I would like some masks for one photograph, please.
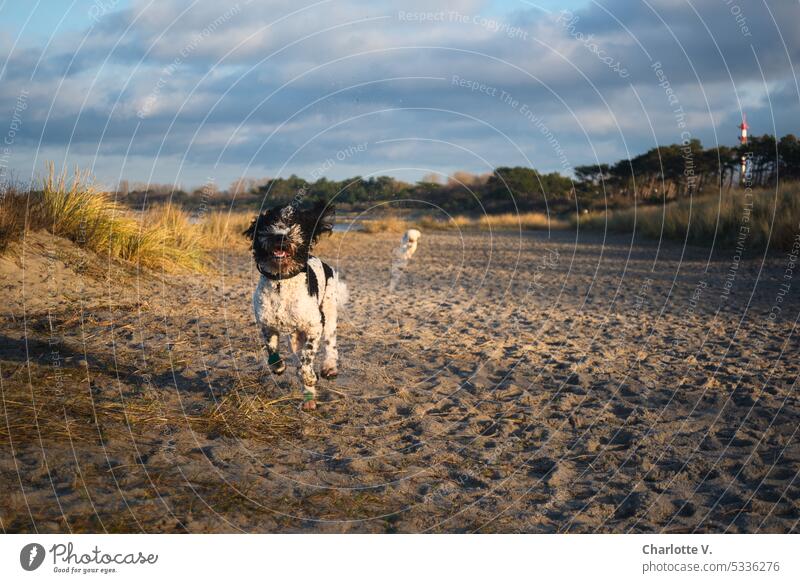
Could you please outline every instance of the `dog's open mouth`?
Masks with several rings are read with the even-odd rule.
[[[280,249],[275,249],[272,253],[273,258],[277,260],[282,260],[287,258],[289,254],[285,251]]]

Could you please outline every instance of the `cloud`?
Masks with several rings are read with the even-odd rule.
[[[341,148],[369,142],[367,150],[328,169],[330,177],[372,173],[402,167],[450,172],[461,169],[485,173],[487,164],[534,164],[538,169],[563,171],[562,159],[540,129],[546,125],[571,165],[604,161],[681,139],[676,110],[679,106],[692,134],[707,143],[734,143],[740,108],[744,108],[755,133],[772,132],[773,117],[778,133],[798,132],[800,113],[794,67],[800,56],[799,6],[791,0],[781,0],[757,6],[732,0],[640,1],[613,0],[568,12],[544,12],[522,2],[505,13],[494,13],[491,4],[470,0],[446,2],[357,2],[353,0],[218,3],[141,0],[125,7],[87,13],[84,28],[53,35],[46,44],[0,38],[0,99],[10,120],[20,91],[27,92],[27,107],[7,158],[20,176],[31,175],[47,153],[93,167],[102,180],[147,178],[131,174],[146,169],[157,180],[201,184],[211,171],[221,182],[245,175],[308,173]],[[453,82],[454,76],[476,83],[466,87]]]

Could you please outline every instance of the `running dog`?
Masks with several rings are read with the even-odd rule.
[[[287,334],[291,352],[299,355],[300,365],[299,374],[303,387],[303,410],[310,411],[316,409],[316,392],[317,376],[314,369],[314,359],[321,342],[323,350],[321,373],[322,378],[335,378],[338,373],[338,356],[336,335],[338,306],[346,302],[347,290],[332,267],[309,253],[322,235],[333,231],[334,206],[321,202],[304,209],[295,204],[267,209],[255,218],[244,234],[251,239],[255,264],[261,275],[253,297],[254,312],[266,345],[270,370],[275,374],[282,374],[287,368],[279,353],[279,335]]]

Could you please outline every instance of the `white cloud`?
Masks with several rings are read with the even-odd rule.
[[[767,9],[745,8],[749,38],[724,3],[712,0],[692,0],[700,17],[685,5],[650,1],[652,8],[619,0],[603,4],[608,13],[594,5],[575,11],[573,29],[538,11],[522,8],[506,15],[488,15],[485,3],[469,0],[450,2],[403,2],[402,11],[420,14],[419,18],[401,17],[396,1],[358,2],[351,0],[299,4],[293,1],[221,3],[203,0],[191,6],[174,0],[140,0],[124,11],[104,15],[83,32],[55,36],[49,46],[12,49],[8,37],[0,37],[0,58],[8,57],[0,101],[11,105],[23,86],[31,95],[13,158],[23,174],[41,134],[46,148],[61,149],[79,119],[70,154],[114,178],[130,145],[132,155],[125,172],[154,166],[166,181],[176,169],[167,162],[151,160],[164,140],[164,160],[188,155],[182,182],[203,181],[202,175],[222,154],[225,173],[254,156],[255,174],[272,174],[292,156],[287,172],[313,168],[327,152],[355,142],[414,136],[456,142],[499,164],[525,162],[503,134],[531,151],[532,163],[545,170],[558,169],[558,159],[541,146],[537,130],[517,111],[521,102],[547,122],[574,165],[591,161],[593,143],[605,162],[629,149],[635,154],[656,144],[678,140],[675,117],[650,63],[660,61],[694,134],[711,143],[716,128],[721,142],[734,143],[730,122],[738,117],[737,95],[757,133],[772,130],[767,91],[779,98],[778,133],[797,132],[800,114],[790,61],[800,58],[799,6],[789,0],[772,1]],[[378,148],[331,171],[365,173],[390,165],[421,165],[446,172],[479,164],[448,146],[397,144]],[[496,96],[454,87],[450,81],[454,73],[506,92],[519,103],[515,108]],[[462,116],[403,108],[453,110]],[[768,80],[763,84],[751,43]],[[266,149],[262,141],[279,126]],[[317,134],[313,142],[298,152],[298,147]],[[102,151],[103,165],[91,158]],[[370,116],[383,108],[397,111]],[[625,67],[625,77],[613,68]]]

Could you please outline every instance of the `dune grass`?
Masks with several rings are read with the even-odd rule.
[[[185,270],[202,271],[208,266],[205,251],[179,211],[139,218],[113,200],[110,194],[98,188],[88,174],[77,169],[70,177],[65,170],[56,173],[54,165],[49,164],[47,177],[43,180],[40,190],[31,190],[25,193],[9,189],[4,193],[0,207],[0,226],[3,234],[0,238],[0,252],[6,251],[11,243],[22,241],[27,231],[46,230],[54,235],[68,239],[80,246],[100,254],[146,267],[170,271]]]
[[[663,206],[644,206],[605,213],[595,213],[580,216],[580,228],[626,232],[636,231],[648,237],[684,241],[696,245],[729,248],[735,247],[739,238],[744,237],[748,247],[762,249],[789,250],[800,230],[800,185],[794,184],[779,188],[777,193],[773,190],[758,190],[749,195],[741,191],[720,196],[709,196],[683,200]]]
[[[205,270],[207,258],[193,227],[189,223],[186,213],[173,207],[166,207],[156,214],[147,213],[141,218],[134,217],[130,212],[111,199],[110,194],[97,188],[88,175],[76,169],[70,181],[65,171],[57,174],[51,164],[49,174],[43,185],[41,213],[45,228],[53,234],[67,238],[82,246],[99,253],[107,253],[112,257],[139,264],[146,267],[171,271],[184,269],[199,271]]]
[[[256,211],[238,211],[234,212],[224,211],[210,211],[198,224],[205,247],[209,249],[232,248],[247,248],[251,242],[243,236],[243,232],[247,229],[256,215]]]
[[[22,194],[14,187],[5,187],[0,194],[0,253],[6,251],[11,244],[18,241],[22,238],[25,228],[28,197]]]
[[[51,163],[39,189],[24,191],[8,187],[0,193],[0,253],[6,251],[12,243],[22,241],[26,232],[44,230],[73,242],[96,253],[149,268],[170,271],[205,271],[209,266],[208,251],[221,248],[246,247],[247,241],[242,235],[254,213],[211,211],[197,218],[175,205],[154,206],[143,213],[135,213],[115,201],[109,193],[97,187],[89,175],[77,169],[69,176],[65,170],[58,172]]]

